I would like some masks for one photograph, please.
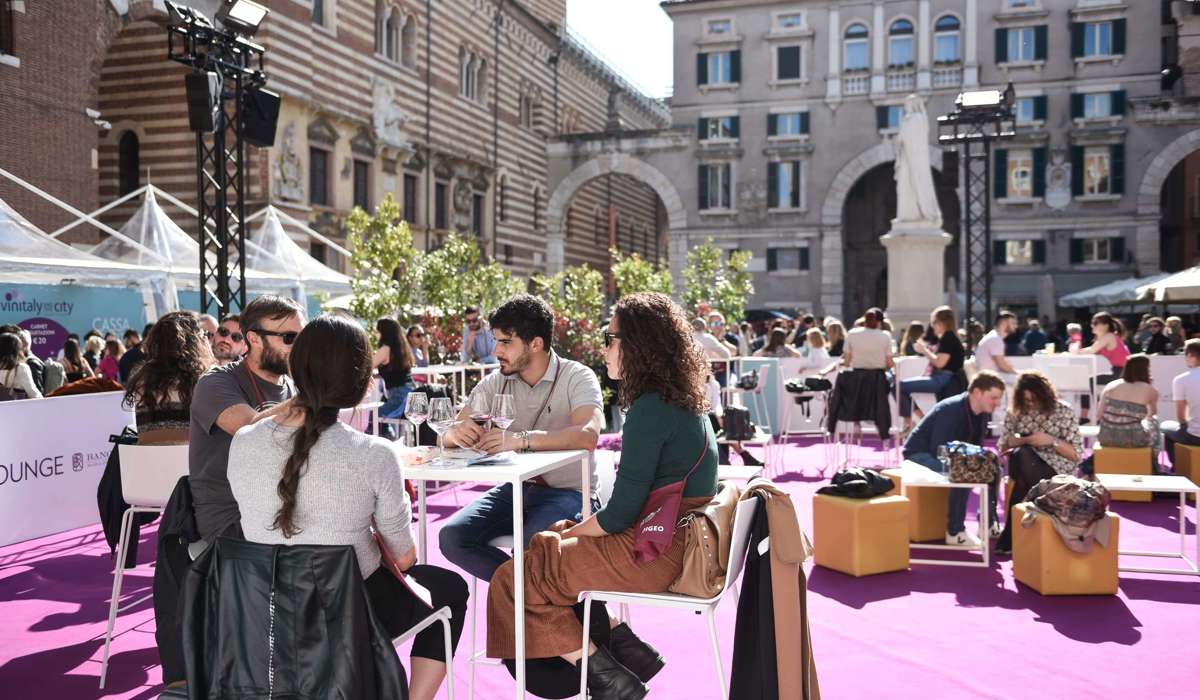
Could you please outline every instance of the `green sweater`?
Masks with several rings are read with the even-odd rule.
[[[716,491],[718,459],[716,441],[707,415],[695,414],[665,403],[656,392],[638,396],[628,411],[623,427],[621,460],[612,495],[607,504],[597,515],[599,525],[608,533],[618,533],[633,526],[652,490],[681,481],[700,457],[707,442],[707,453],[688,481],[683,493],[684,498],[714,495]]]

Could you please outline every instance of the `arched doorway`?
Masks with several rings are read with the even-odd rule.
[[[871,167],[851,186],[844,201],[841,218],[844,256],[843,261],[844,296],[842,313],[846,322],[851,322],[870,307],[888,308],[887,285],[889,274],[896,274],[887,268],[887,253],[879,239],[889,231],[897,210],[893,160]],[[955,183],[935,170],[931,170],[943,219],[943,229],[954,238],[945,251],[944,268],[946,278],[958,276],[958,239],[960,208]],[[921,275],[920,270],[907,272]]]
[[[1162,184],[1159,196],[1161,215],[1159,223],[1159,253],[1163,272],[1175,272],[1190,267],[1200,262],[1200,149],[1187,155],[1172,168]]]

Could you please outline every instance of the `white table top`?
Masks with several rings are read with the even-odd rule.
[[[1088,438],[1097,438],[1099,435],[1100,427],[1097,425],[1084,425],[1079,427],[1079,430],[1081,437]]]
[[[452,466],[442,467],[426,464],[404,467],[404,477],[419,481],[504,483],[514,481],[524,481],[550,472],[562,467],[573,465],[589,458],[589,453],[584,450],[520,453],[514,455],[513,461],[507,464],[467,466],[465,461],[458,461]],[[448,457],[462,452],[451,449],[446,451]],[[431,452],[431,456],[436,457],[436,449]],[[397,446],[397,450],[411,449]]]
[[[1181,493],[1200,492],[1200,487],[1195,484],[1185,477],[1173,475],[1138,475],[1116,474],[1096,474],[1097,480],[1107,489],[1111,491],[1151,491]]]
[[[728,479],[737,480],[749,480],[759,475],[763,470],[764,466],[734,465],[724,464],[718,466],[717,476],[718,480],[724,480]]]

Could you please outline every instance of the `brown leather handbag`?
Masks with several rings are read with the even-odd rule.
[[[720,594],[724,587],[729,562],[734,514],[740,497],[740,490],[734,483],[725,481],[718,484],[717,492],[709,503],[701,508],[687,512],[677,526],[687,528],[682,570],[679,576],[669,587],[670,592],[700,598],[710,598]]]

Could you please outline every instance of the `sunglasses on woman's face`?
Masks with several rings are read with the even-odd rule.
[[[217,332],[220,337],[225,338],[231,338],[234,342],[239,343],[244,340],[243,334],[239,332],[231,332],[228,328],[220,327]]]
[[[611,333],[607,331],[603,331],[603,336],[604,344],[605,348],[609,348],[614,340],[622,339],[620,335],[615,333]]]
[[[269,336],[279,337],[284,345],[291,346],[295,341],[299,334],[298,332],[278,332],[255,328],[250,331],[264,337]]]

